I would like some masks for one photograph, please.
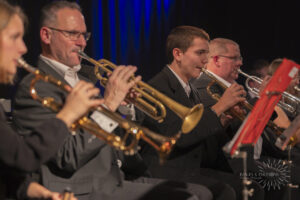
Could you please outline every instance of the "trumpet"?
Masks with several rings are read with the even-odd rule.
[[[86,116],[84,116],[77,120],[71,127],[73,131],[79,128],[85,129],[98,138],[102,139],[108,144],[119,150],[123,150],[125,154],[132,155],[137,152],[138,148],[138,143],[140,139],[142,139],[149,144],[158,151],[161,164],[169,154],[176,143],[177,139],[181,136],[181,132],[178,132],[175,136],[171,137],[166,137],[151,131],[148,129],[138,125],[132,122],[122,118],[120,115],[109,110],[103,106],[100,106],[90,111],[96,111],[100,112],[118,123],[120,127],[126,131],[125,135],[121,138],[120,136],[107,132],[98,126],[98,124],[93,121]],[[30,93],[33,99],[37,100],[43,104],[43,106],[47,107],[55,112],[59,112],[62,107],[62,105],[54,101],[54,98],[50,97],[40,97],[37,93],[35,86],[36,82],[40,80],[53,84],[63,90],[67,92],[71,92],[71,87],[59,80],[58,80],[51,76],[45,74],[26,63],[22,58],[18,58],[18,64],[26,70],[35,75],[35,78],[31,81],[30,88]]]
[[[202,72],[204,73],[212,80],[208,85],[206,89],[209,95],[217,101],[219,101],[220,97],[220,95],[212,92],[211,89],[211,88],[215,83],[217,84],[225,90],[228,88],[224,83],[219,80],[212,74],[207,70],[203,68],[202,67]],[[278,136],[282,135],[283,129],[277,126],[272,120],[268,121],[267,126]],[[240,113],[235,111],[234,109],[230,109],[230,114],[231,114],[237,118],[242,121],[246,118],[246,116]],[[251,111],[253,108],[253,106],[249,103],[246,101],[240,103],[241,107],[245,108],[246,110]],[[296,136],[292,136],[290,139],[289,144],[293,146],[297,143],[297,138]]]
[[[181,133],[187,133],[191,131],[197,125],[201,118],[203,113],[204,108],[202,104],[198,104],[191,108],[186,107],[178,103],[155,89],[142,81],[139,81],[133,89],[140,94],[140,97],[132,98],[127,96],[126,100],[132,103],[146,114],[161,123],[166,116],[166,110],[165,106],[167,106],[183,120],[183,123],[181,129]],[[83,51],[79,50],[78,53],[80,57],[86,60],[95,65],[94,71],[101,84],[105,87],[107,83],[108,78],[101,76],[100,69],[107,73],[111,73],[117,66],[109,61],[104,59],[97,61],[93,59],[86,55]]]
[[[247,78],[245,84],[248,90],[250,91],[257,96],[259,96],[259,90],[256,88],[251,88],[249,85],[249,81],[251,80],[257,82],[258,84],[262,84],[263,80],[255,76],[248,75],[248,74],[239,69],[238,72]],[[280,107],[294,115],[295,115],[297,111],[295,107],[287,103],[286,103],[282,100],[280,100],[278,104]],[[297,105],[300,103],[300,99],[297,97],[287,92],[283,92],[282,94],[283,98],[285,98],[287,99],[294,104]],[[296,86],[293,88],[297,90],[297,86]]]

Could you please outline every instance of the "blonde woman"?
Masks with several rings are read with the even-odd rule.
[[[2,169],[5,165],[5,170],[1,169],[0,190],[0,197],[3,197],[4,188],[8,186],[3,181],[3,174],[6,174],[13,169],[28,172],[36,170],[40,165],[48,160],[56,151],[63,142],[66,137],[69,137],[67,130],[73,122],[85,113],[92,107],[100,105],[102,100],[90,98],[99,94],[99,90],[93,87],[93,85],[82,81],[75,86],[70,93],[62,110],[57,114],[55,118],[47,121],[39,127],[30,135],[25,137],[21,137],[16,133],[7,125],[2,106],[0,104],[0,165]],[[20,8],[12,6],[5,1],[0,0],[0,83],[5,84],[11,83],[17,70],[17,59],[21,57],[28,50],[23,42],[24,26],[26,18]],[[25,185],[22,186],[25,194],[20,194],[27,198],[61,199],[60,194],[51,192],[39,184],[29,181],[25,181]]]

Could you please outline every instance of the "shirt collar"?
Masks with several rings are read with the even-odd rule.
[[[191,89],[191,88],[189,84],[190,83],[185,83],[176,73],[176,72],[171,69],[169,65],[167,65],[167,66],[176,77],[185,91],[185,92],[189,98],[190,95]]]
[[[40,55],[40,58],[47,64],[63,77],[65,77],[65,75],[67,72],[71,72],[76,73],[81,69],[81,65],[77,65],[72,67],[70,67],[59,62],[49,58],[42,55]]]

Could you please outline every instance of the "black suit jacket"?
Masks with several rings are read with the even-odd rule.
[[[145,148],[142,153],[145,159],[150,167],[151,171],[155,173],[161,171],[161,168],[165,168],[170,172],[172,168],[179,168],[184,173],[189,173],[193,167],[194,168],[206,167],[214,165],[219,161],[219,144],[214,142],[214,146],[210,145],[210,140],[223,133],[223,128],[218,118],[215,114],[209,107],[205,107],[203,115],[197,126],[188,134],[183,134],[176,144],[174,149],[171,154],[168,160],[163,167],[158,167],[157,160],[153,161],[155,157],[154,152],[150,153],[149,149]],[[166,67],[148,82],[149,84],[172,99],[181,104],[188,107],[191,107],[197,103],[202,103],[202,98],[195,89],[191,85],[191,97],[189,99],[177,78],[169,68]],[[167,115],[163,123],[158,123],[147,116],[145,120],[144,125],[155,131],[167,136],[171,136],[177,133],[180,129],[183,121],[173,112],[167,107]]]
[[[83,130],[77,130],[75,135],[67,138],[62,146],[58,149],[55,157],[49,162],[41,167],[42,184],[51,190],[60,192],[67,186],[71,187],[73,192],[77,195],[89,194],[94,190],[99,190],[108,192],[112,190],[120,184],[123,176],[117,165],[117,152],[104,142],[100,140]],[[42,104],[32,99],[29,93],[29,85],[34,75],[28,74],[22,81],[17,90],[15,101],[15,108],[13,112],[14,121],[14,125],[24,134],[38,126],[46,119],[53,118],[56,114],[51,110],[42,106]],[[39,95],[43,97],[48,96],[52,97],[59,103],[64,103],[67,93],[52,84],[41,81],[36,84],[36,89]],[[43,72],[50,75],[66,84],[66,82],[60,75],[43,61],[39,59],[37,66]],[[85,78],[79,74],[79,79],[89,81]]]
[[[19,172],[22,171],[30,172],[39,168],[41,164],[45,162],[55,154],[56,150],[64,141],[66,137],[71,136],[66,132],[67,128],[66,125],[61,120],[54,118],[50,120],[47,120],[30,133],[26,138],[19,135],[7,124],[2,106],[0,104],[0,128],[1,132],[0,159],[0,199],[4,199],[6,197],[15,197],[18,189],[18,193],[24,196],[26,193],[29,182],[24,182],[24,174]]]
[[[67,128],[65,124],[61,120],[54,118],[50,120],[47,120],[43,123],[35,128],[28,136],[24,137],[19,136],[7,123],[1,104],[0,106],[0,128],[1,132],[0,159],[1,163],[13,168],[27,172],[36,170],[42,163],[46,161],[55,153],[55,149],[58,148],[69,135],[66,132]],[[54,136],[50,136],[50,132]]]

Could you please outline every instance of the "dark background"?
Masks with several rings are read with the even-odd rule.
[[[86,53],[95,59],[106,58],[118,64],[131,64],[139,66],[137,74],[142,75],[145,81],[155,75],[165,64],[165,40],[171,29],[179,25],[192,25],[202,28],[208,32],[211,38],[222,37],[231,39],[239,43],[244,62],[243,70],[250,70],[255,60],[264,59],[271,61],[275,58],[286,57],[300,63],[298,47],[300,43],[299,38],[299,7],[297,1],[261,1],[205,0],[86,0],[73,0],[81,5],[88,29],[92,33],[92,37],[88,43]],[[12,3],[20,5],[28,16],[30,24],[24,39],[29,51],[24,57],[29,63],[34,64],[40,52],[38,23],[40,8],[52,0],[8,0]]]

